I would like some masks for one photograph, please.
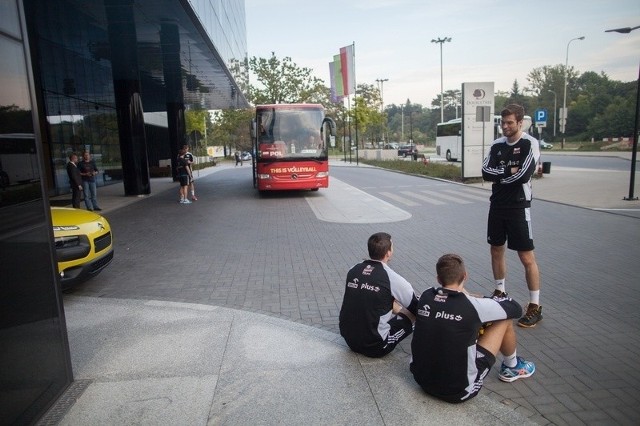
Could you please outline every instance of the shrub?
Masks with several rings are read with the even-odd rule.
[[[463,179],[461,175],[461,168],[456,165],[446,163],[434,162],[423,163],[421,160],[415,161],[391,160],[359,160],[365,164],[396,171],[417,175],[444,179],[459,182],[472,182],[482,178],[473,178]]]

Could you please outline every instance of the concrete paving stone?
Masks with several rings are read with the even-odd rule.
[[[630,406],[635,406],[640,408],[640,392],[634,387],[629,387],[627,388],[611,388],[610,391],[622,404]]]
[[[585,411],[575,412],[576,416],[586,423],[589,424],[613,424],[613,418],[607,413],[603,411],[595,410],[589,410]]]
[[[585,425],[585,423],[581,420],[573,413],[563,413],[559,414],[550,414],[544,417],[552,424],[558,426],[572,426]]]
[[[528,401],[532,406],[537,407],[540,405],[544,405],[557,404],[558,402],[557,398],[553,395],[548,393],[544,394],[536,394],[526,397]]]
[[[617,425],[628,425],[630,426],[638,424],[638,419],[640,419],[640,409],[636,406],[620,406],[622,407],[609,408],[604,410],[614,421]]]
[[[586,410],[591,408],[591,404],[584,399],[583,395],[573,392],[563,393],[556,394],[556,397],[560,403],[562,403],[569,411],[573,412]]]
[[[254,424],[307,424],[316,425],[333,424],[384,425],[379,411],[370,395],[366,380],[356,362],[349,367],[335,368],[331,366],[302,368],[298,367],[282,368],[270,368],[263,365],[263,369],[244,371],[238,368],[226,374],[224,379],[219,381],[214,400],[211,408],[209,424],[241,425]],[[328,400],[333,401],[330,408],[325,404]],[[355,370],[347,373],[344,368]],[[269,413],[270,418],[265,418],[265,413]]]
[[[545,404],[534,404],[537,412],[541,414],[544,418],[548,418],[550,415],[554,415],[572,412],[565,405],[560,402]]]
[[[66,426],[80,425],[117,424],[123,425],[140,424],[156,425],[160,424],[183,425],[205,424],[209,415],[208,410],[211,404],[217,383],[217,375],[205,375],[197,377],[182,376],[159,378],[147,378],[132,380],[124,380],[92,383],[71,408],[59,424]]]

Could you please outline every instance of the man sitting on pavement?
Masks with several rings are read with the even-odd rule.
[[[356,265],[347,274],[345,292],[339,318],[340,332],[350,348],[354,351],[370,357],[381,357],[391,352],[399,342],[412,333],[417,303],[417,296],[411,284],[387,265],[393,254],[393,243],[389,234],[381,232],[372,235],[367,242],[370,259]]]
[[[509,297],[477,297],[470,294],[464,289],[467,274],[462,258],[454,254],[446,254],[437,261],[437,281],[443,286],[428,288],[419,299],[412,345],[412,359],[410,367],[416,381],[426,393],[450,403],[464,402],[476,396],[496,359],[496,353],[501,352],[504,358],[499,373],[499,379],[508,382],[531,376],[535,370],[535,365],[516,355],[516,337],[512,319],[520,317],[523,308]]]

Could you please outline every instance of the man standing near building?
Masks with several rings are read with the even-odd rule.
[[[339,318],[340,333],[353,351],[371,357],[381,357],[391,352],[399,342],[412,333],[417,303],[417,296],[411,284],[387,265],[393,254],[393,246],[390,234],[382,232],[371,235],[367,243],[370,259],[356,265],[347,274],[345,292]]]
[[[78,156],[74,153],[69,154],[69,161],[67,164],[66,168],[69,179],[70,187],[72,191],[72,208],[80,208],[81,194],[82,189],[83,191],[83,184],[82,177],[79,170],[77,166],[78,160]]]
[[[490,245],[492,269],[496,285],[494,296],[506,297],[505,283],[506,273],[505,242],[510,250],[516,250],[525,270],[525,277],[530,295],[530,301],[523,317],[519,319],[518,325],[524,327],[535,327],[538,322],[542,320],[542,308],[540,304],[540,276],[535,257],[531,221],[531,209],[532,193],[531,178],[535,172],[540,155],[538,140],[523,132],[521,128],[524,116],[524,109],[519,105],[511,104],[501,111],[501,124],[503,136],[495,141],[483,163],[482,174],[484,180],[493,182],[488,219],[487,240]]]
[[[92,160],[89,152],[85,151],[83,154],[83,159],[78,166],[82,177],[85,205],[88,211],[100,211],[101,209],[97,203],[97,192],[96,177],[98,173],[98,170],[94,160]]]
[[[196,202],[198,199],[195,194],[195,187],[194,183],[193,170],[194,158],[190,150],[190,145],[184,145],[183,148],[185,151],[184,158],[188,161],[189,178],[189,182],[188,189],[191,194],[191,199]]]

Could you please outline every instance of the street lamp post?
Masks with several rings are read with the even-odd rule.
[[[554,94],[554,117],[553,130],[553,134],[554,138],[556,137],[556,133],[557,113],[557,96],[556,92],[552,90],[547,90],[550,92]]]
[[[384,92],[383,90],[384,82],[388,81],[387,77],[383,79],[381,78],[375,80],[379,83],[379,84],[381,99],[381,115],[384,121]],[[384,142],[385,138],[384,139],[385,122],[383,122],[382,125],[382,131],[381,129],[382,137],[382,142],[384,146]]]
[[[567,44],[566,53],[565,70],[564,71],[565,75],[564,84],[564,91],[563,112],[561,118],[561,130],[563,134],[562,145],[561,143],[561,148],[564,149],[565,138],[566,134],[566,124],[568,116],[566,104],[567,92],[568,65],[568,61],[569,47],[572,41],[579,40],[584,40],[585,36],[575,38],[571,39]]]
[[[634,121],[633,141],[632,148],[631,168],[630,175],[629,192],[628,197],[624,197],[623,199],[629,201],[636,200],[639,198],[634,196],[635,177],[636,169],[636,165],[638,142],[638,123],[640,112],[640,67],[639,70],[639,74],[637,82],[637,93],[635,114]],[[605,32],[616,32],[626,34],[636,29],[640,28],[640,25],[635,27],[629,27],[606,30]]]
[[[445,38],[432,39],[430,42],[440,44],[440,58],[441,80],[441,122],[444,122],[444,110],[443,87],[443,68],[442,51],[442,47],[445,42],[451,42],[451,37],[443,37]]]

